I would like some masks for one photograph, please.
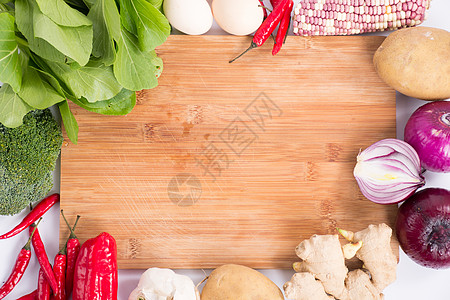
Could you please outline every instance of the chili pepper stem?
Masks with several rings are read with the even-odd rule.
[[[271,13],[273,11],[271,9],[263,5],[257,5],[260,7],[264,9],[265,9]]]
[[[243,52],[233,59],[228,62],[231,63],[232,63],[239,58],[252,49],[256,48],[257,46],[257,44],[253,42],[252,42],[249,48],[248,48]]]
[[[27,250],[31,250],[31,242],[34,234],[37,228],[37,227],[41,221],[43,219],[41,218],[40,218],[37,223],[36,223],[32,232],[27,242],[23,248],[23,249]]]
[[[81,216],[77,215],[77,218],[73,227],[73,228],[70,226],[63,212],[63,210],[61,210],[61,214],[66,224],[70,231],[70,234],[69,239],[73,238],[77,238],[77,237],[74,232],[75,229],[77,224],[80,217]]]
[[[81,216],[79,215],[77,215],[77,218],[75,222],[73,227],[71,229],[69,226],[69,229],[71,232],[64,246],[65,247],[62,247],[58,253],[58,254],[67,255],[67,245],[69,240],[72,239],[77,238],[74,232],[76,228],[78,221],[79,220]],[[61,212],[62,213],[63,213],[62,209]]]

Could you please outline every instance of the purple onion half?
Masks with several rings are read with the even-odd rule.
[[[401,202],[412,195],[417,189],[426,183],[421,173],[420,160],[415,150],[409,145],[403,141],[396,139],[384,139],[372,145],[360,153],[357,158],[357,163],[354,169],[354,175],[357,182],[363,195],[370,200],[376,203],[383,204],[392,204]]]
[[[411,116],[406,125],[404,135],[405,141],[411,145],[417,152],[420,158],[423,167],[428,170],[436,172],[450,172],[450,102],[446,101],[435,101],[424,105],[418,108]]]

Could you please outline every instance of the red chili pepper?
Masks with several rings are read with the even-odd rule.
[[[33,300],[38,299],[37,296],[37,290],[34,291],[17,299],[18,300]]]
[[[282,18],[285,14],[285,12],[289,6],[290,0],[281,0],[279,5],[276,6],[270,14],[263,22],[255,33],[249,48],[235,58],[228,62],[231,63],[252,49],[260,46],[264,44],[264,43],[275,29],[280,22]]]
[[[74,232],[80,216],[78,216],[72,229],[64,215],[63,210],[61,210],[61,214],[68,227],[70,231],[70,235],[66,244],[66,264],[65,287],[65,292],[67,299],[71,295],[73,288],[74,272],[77,258],[79,254],[80,250],[80,243],[77,237]]]
[[[293,5],[293,1],[289,0],[289,4],[284,16],[283,17],[280,23],[277,33],[274,46],[273,45],[272,55],[276,55],[280,50],[287,34],[287,32],[290,26],[290,20],[291,20],[290,16],[292,9]]]
[[[41,267],[39,271],[38,280],[37,294],[36,299],[39,300],[49,300],[50,298],[51,293],[51,289],[49,284],[46,278],[43,270],[42,267]]]
[[[261,6],[263,10],[264,15],[264,19],[268,18],[267,17],[267,11],[265,6],[263,2],[263,0],[259,0]]]
[[[55,293],[54,299],[57,300],[65,300],[66,298],[65,285],[66,261],[66,256],[65,245],[56,256],[55,255],[53,270],[57,283],[57,293]]]
[[[57,202],[59,202],[60,198],[59,194],[54,194],[45,198],[23,219],[21,223],[17,225],[14,229],[0,236],[0,239],[4,239],[9,238],[16,235],[21,232],[27,228],[37,220],[46,212]]]
[[[89,239],[82,246],[76,264],[74,277],[73,300],[117,300],[118,280],[117,257],[117,248],[115,240],[110,234],[104,232],[95,238]]]
[[[31,241],[34,233],[33,231],[27,242],[20,252],[17,259],[13,270],[11,274],[7,280],[4,284],[0,289],[0,299],[2,299],[8,295],[20,281],[24,273],[28,266],[31,256]]]
[[[282,1],[278,0],[270,0],[270,2],[273,8],[274,8]]]
[[[48,258],[44,245],[40,236],[39,231],[36,226],[32,224],[29,229],[31,234],[31,231],[35,230],[35,233],[32,239],[32,243],[39,263],[48,282],[52,290],[56,295],[57,291],[57,284],[53,270]]]

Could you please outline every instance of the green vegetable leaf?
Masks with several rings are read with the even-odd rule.
[[[136,27],[136,31],[131,27],[133,31],[130,31],[125,25],[124,27],[132,33],[136,33],[139,41],[139,46],[142,51],[149,51],[154,49],[158,46],[165,42],[170,33],[171,28],[167,19],[155,6],[145,0],[123,0],[122,2],[125,7],[125,11],[130,15],[134,22]]]
[[[34,22],[33,16],[33,12],[35,5],[33,7],[31,0],[15,0],[15,7],[16,23],[18,28],[27,40],[29,44],[29,48],[35,53],[41,57],[48,60],[64,63],[67,57],[45,40],[39,38],[35,38],[33,26]]]
[[[159,78],[161,75],[163,71],[163,60],[159,57],[157,56],[155,51],[153,51],[149,53],[151,56],[151,61],[155,68],[155,74],[156,78]]]
[[[37,3],[41,12],[55,23],[62,26],[74,27],[85,26],[89,26],[93,24],[87,17],[77,10],[72,8],[62,0],[36,0]]]
[[[44,79],[40,75],[36,70],[30,67],[27,67],[27,70],[24,74],[22,86],[19,95],[27,104],[34,108],[40,109],[44,109],[49,107],[55,104],[65,100],[65,98],[61,95]]]
[[[82,98],[80,99],[70,98],[71,101],[83,108],[89,111],[105,115],[125,115],[132,111],[136,103],[136,96],[135,92],[126,89],[122,89],[122,91],[114,97],[108,100],[100,101],[93,103],[89,103],[86,99]]]
[[[114,64],[114,74],[120,84],[127,89],[136,91],[144,89],[150,89],[156,87],[158,83],[156,75],[160,67],[153,64],[153,58],[157,55],[153,52],[145,53],[140,51],[136,37],[131,34],[124,28],[122,28],[122,33],[120,41],[118,43],[118,50],[116,60]]]
[[[73,68],[68,65],[47,61],[47,63],[52,70],[67,86],[75,97],[78,98],[84,97],[91,103],[112,98],[120,92],[122,88],[114,76],[112,66],[105,66],[96,62],[91,61],[90,63],[85,66],[78,68]]]
[[[10,84],[14,91],[17,92],[20,90],[21,86],[22,76],[22,72],[19,59],[18,50],[18,45],[15,39],[14,24],[14,17],[8,13],[2,12],[4,13],[0,13],[0,80],[1,82]]]
[[[34,2],[33,11],[33,21],[34,19],[33,29],[35,38],[41,38],[49,43],[62,53],[73,59],[81,65],[85,65],[89,60],[92,51],[93,31],[92,26],[67,27],[58,25],[40,11],[36,4]]]
[[[162,10],[163,0],[145,0],[150,3],[156,8],[160,11],[162,12]]]
[[[32,67],[31,68],[37,71],[41,76],[42,77],[47,80],[47,81],[53,88],[58,94],[64,97],[65,95],[65,93],[63,89],[57,79],[50,74],[42,70]]]
[[[74,116],[70,110],[67,100],[58,104],[61,116],[63,121],[64,127],[69,138],[74,144],[77,144],[78,138],[78,130],[79,130],[77,122]]]
[[[95,38],[93,42],[93,47],[92,54],[97,57],[101,58],[101,61],[106,65],[110,65],[114,62],[116,54],[114,40],[120,40],[120,18],[118,10],[114,0],[98,0],[91,9],[87,17],[93,22],[93,30]]]
[[[15,93],[10,85],[5,82],[0,88],[0,122],[7,127],[14,128],[19,126],[23,124],[23,117],[30,111],[34,109],[26,103]]]
[[[88,6],[90,8],[94,5],[97,0],[83,0],[83,1],[87,7]]]
[[[137,36],[137,28],[135,22],[133,18],[132,6],[130,2],[132,0],[119,0],[121,24],[124,28],[132,34],[136,36]]]

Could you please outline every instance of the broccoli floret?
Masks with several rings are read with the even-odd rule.
[[[55,164],[61,149],[63,138],[60,127],[52,115],[49,109],[43,110],[35,110],[28,113],[23,120],[23,125],[16,128],[8,128],[0,124],[0,215],[12,215],[18,213],[30,204],[44,198],[53,186],[53,181],[52,172],[55,168]]]

